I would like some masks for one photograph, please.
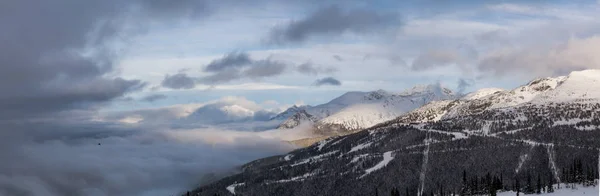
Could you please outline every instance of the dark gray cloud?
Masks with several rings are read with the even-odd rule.
[[[223,56],[223,57],[212,61],[212,62],[205,66],[204,72],[210,73],[210,75],[198,78],[198,82],[212,85],[221,84],[237,80],[246,79],[259,79],[281,75],[286,71],[289,66],[282,62],[273,60],[269,58],[257,60],[252,59],[246,52],[233,52]]]
[[[134,34],[141,33],[146,22],[165,21],[176,18],[200,15],[206,11],[206,3],[202,0],[184,0],[170,1],[167,7],[162,1],[152,0],[148,1],[144,0],[122,1],[115,0],[95,1],[64,0],[56,1],[35,0],[31,1],[8,0],[0,2],[0,25],[3,29],[0,35],[0,97],[0,110],[16,119],[28,118],[66,110],[83,109],[118,98],[131,91],[139,89],[144,83],[138,80],[128,80],[112,76],[116,52],[110,47],[114,41],[125,39]]]
[[[336,86],[340,86],[341,84],[342,83],[338,80],[332,77],[328,77],[320,79],[319,79],[315,81],[314,85],[317,86],[329,85]]]
[[[194,78],[190,77],[185,73],[177,73],[179,74],[171,75],[166,75],[161,84],[164,87],[174,89],[190,89],[195,87],[195,83]]]
[[[332,57],[338,61],[341,61],[339,62],[343,61],[343,58],[341,56],[337,55],[333,55]]]
[[[152,102],[157,101],[162,99],[166,99],[168,96],[161,94],[151,94],[153,95],[149,95],[142,98],[141,100],[147,102]]]
[[[273,61],[266,59],[268,60],[262,60],[254,62],[252,67],[251,67],[243,72],[244,76],[255,79],[267,77],[277,76],[283,73],[287,67],[287,65],[283,63],[275,61]]]
[[[397,15],[391,14],[383,14],[373,10],[362,9],[348,10],[344,10],[338,6],[328,6],[320,9],[303,19],[289,22],[289,23],[283,26],[278,26],[271,30],[270,41],[277,43],[302,42],[313,36],[326,35],[338,35],[346,32],[359,33],[363,33],[374,32],[390,25],[398,25],[398,19]]]
[[[238,68],[247,66],[251,65],[255,62],[253,61],[252,61],[247,53],[237,52],[232,52],[234,53],[230,53],[219,59],[214,60],[205,67],[204,70],[206,72],[216,72],[231,68]]]
[[[310,75],[327,74],[329,74],[338,71],[336,68],[332,67],[328,67],[316,66],[312,63],[311,62],[307,62],[307,63],[300,64],[300,65],[296,67],[296,71],[302,74]]]

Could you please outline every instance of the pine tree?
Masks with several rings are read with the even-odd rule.
[[[466,170],[463,170],[463,177],[462,186],[460,191],[460,195],[468,195],[469,186],[468,185]]]
[[[535,193],[540,194],[541,194],[542,186],[540,176],[538,173],[537,182],[537,192]]]
[[[518,176],[516,179],[515,187],[517,194],[515,195],[519,196],[520,194],[520,182]]]
[[[391,192],[391,196],[400,196],[400,193],[397,188],[392,188]]]
[[[529,172],[527,175],[527,182],[525,190],[525,193],[530,193],[534,192],[533,189],[531,178],[531,176]]]

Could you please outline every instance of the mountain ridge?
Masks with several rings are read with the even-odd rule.
[[[437,84],[435,85],[419,85],[399,93],[393,93],[380,89],[375,91],[365,92],[360,92],[356,91],[348,92],[324,104],[305,108],[304,112],[312,117],[310,120],[305,118],[289,118],[278,127],[283,128],[291,128],[304,122],[310,122],[315,124],[314,129],[315,133],[322,135],[337,135],[350,133],[353,131],[369,127],[374,125],[394,118],[401,114],[405,113],[421,106],[431,101],[458,98],[450,89],[444,88]]]
[[[299,149],[284,155],[260,159],[244,165],[241,173],[228,177],[210,185],[196,189],[192,193],[211,194],[232,194],[225,189],[235,184],[235,193],[246,195],[359,195],[389,192],[394,189],[405,190],[410,195],[430,194],[434,192],[442,194],[487,194],[491,191],[518,191],[535,194],[531,178],[537,176],[538,181],[549,187],[564,183],[594,183],[598,169],[598,157],[600,150],[600,94],[588,91],[600,88],[600,83],[596,77],[600,75],[600,71],[590,71],[562,77],[537,79],[512,90],[495,92],[470,100],[461,99],[434,101],[393,120],[382,123],[352,134],[325,139],[308,147]],[[492,189],[467,182],[475,181],[484,184],[491,182],[482,180],[494,177],[498,185]],[[427,119],[418,114],[431,113]],[[588,86],[581,87],[582,82]]]

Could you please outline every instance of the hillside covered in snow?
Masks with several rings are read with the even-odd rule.
[[[561,77],[537,79],[513,90],[485,90],[453,100],[434,101],[397,118],[348,135],[333,137],[284,155],[265,158],[241,166],[242,172],[225,178],[212,184],[194,190],[191,194],[210,195],[289,195],[296,196],[319,195],[386,195],[392,192],[402,195],[513,195],[517,192],[528,194],[542,193],[550,195],[598,194],[597,189],[600,150],[600,94],[594,89],[600,89],[600,70],[586,70]],[[577,190],[570,188],[575,185],[579,186]]]
[[[393,93],[382,90],[367,92],[348,92],[334,99],[327,103],[315,106],[306,106],[300,109],[295,106],[280,115],[289,113],[289,111],[298,110],[296,114],[292,115],[278,127],[283,128],[292,128],[303,123],[314,123],[315,133],[323,135],[340,135],[349,133],[356,130],[364,129],[379,123],[393,119],[400,115],[420,107],[432,101],[454,99],[458,97],[451,90],[442,87],[439,85],[428,85],[416,86],[400,93]]]

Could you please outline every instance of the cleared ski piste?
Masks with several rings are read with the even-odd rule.
[[[581,195],[588,196],[598,196],[599,194],[599,187],[597,186],[593,186],[587,187],[579,186],[574,189],[570,188],[566,188],[565,189],[564,184],[561,189],[555,189],[555,192],[551,193],[544,193],[538,195],[548,196],[577,196]],[[508,192],[501,192],[496,195],[500,196],[515,196],[517,192],[510,191]],[[520,193],[520,195],[537,195],[539,194],[526,194]]]

